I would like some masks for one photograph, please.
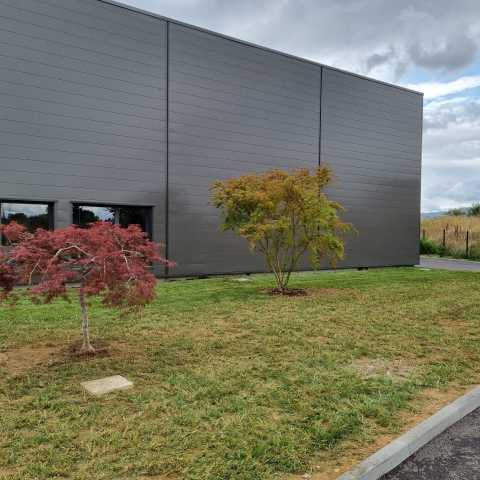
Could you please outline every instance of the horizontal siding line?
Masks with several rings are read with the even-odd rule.
[[[363,121],[360,119],[366,119],[369,124],[375,124],[384,123],[391,124],[406,130],[409,133],[413,133],[413,130],[409,131],[412,125],[412,121],[404,121],[399,117],[380,115],[378,115],[378,112],[373,113],[369,112],[368,107],[361,107],[355,108],[351,106],[346,106],[341,104],[341,100],[330,106],[326,104],[328,102],[323,102],[323,108],[326,116],[330,115],[334,112],[334,115],[348,119],[352,118],[353,121],[355,119],[351,116],[352,114],[361,118],[357,121]]]
[[[362,181],[360,176],[353,175],[349,178],[356,178],[354,180],[339,176],[336,181],[332,182],[329,186],[330,188],[341,189],[351,189],[354,191],[363,191],[367,192],[374,191],[378,191],[377,187],[382,187],[381,190],[387,187],[390,191],[395,192],[399,195],[402,194],[408,194],[409,191],[413,191],[417,192],[420,188],[420,181],[416,182],[412,182],[415,184],[408,184],[394,185],[377,182]],[[372,187],[374,190],[369,189],[364,187]]]
[[[386,134],[370,129],[366,131],[356,127],[342,125],[341,123],[335,122],[330,119],[325,119],[328,125],[327,130],[333,125],[341,128],[334,129],[335,133],[340,136],[345,134],[352,137],[366,139],[364,138],[368,138],[377,141],[376,136],[380,137],[384,139]],[[407,141],[410,145],[412,143],[409,139],[405,139],[402,141],[389,140],[393,138],[401,139],[403,137],[399,137],[388,134],[387,139],[389,143],[383,142],[384,145],[397,145],[404,146]],[[352,130],[359,130],[361,133],[351,133]],[[417,144],[420,138],[418,135]]]
[[[228,76],[237,74],[237,77],[241,78],[252,79],[252,75],[249,76],[249,69],[244,69],[235,64],[236,68],[235,70],[219,67],[218,65],[214,68],[206,64],[200,63],[198,58],[195,58],[196,63],[187,60],[189,59],[176,58],[172,55],[171,62],[172,60],[172,65],[178,65],[190,67],[194,71],[198,70],[210,72],[215,71]],[[265,77],[253,80],[262,84],[267,82],[275,88],[294,90],[302,88],[312,90],[316,87],[314,86],[302,84],[303,82],[290,80],[289,82],[284,81],[278,81],[275,77],[264,74],[259,74],[258,72],[250,71],[250,74],[254,74]],[[203,52],[199,54],[203,59]]]
[[[364,187],[356,188],[353,184],[347,188],[336,185],[330,185],[327,189],[327,195],[332,198],[353,199],[360,203],[367,203],[374,200],[383,201],[388,200],[385,206],[387,209],[397,201],[399,205],[404,205],[408,208],[414,208],[418,201],[416,193],[420,190],[420,184],[417,190],[413,191],[405,189],[385,189],[388,187],[380,189],[365,189]],[[392,199],[393,190],[396,192],[395,198]]]
[[[369,95],[360,92],[354,87],[342,89],[336,84],[333,86],[326,86],[326,92],[332,97],[342,97],[345,102],[356,105],[364,105],[369,104],[381,111],[392,113],[398,112],[399,115],[406,115],[410,116],[414,112],[418,110],[418,106],[416,105],[405,104],[405,102],[398,100],[389,102],[387,98],[379,93]]]
[[[230,115],[234,115],[242,117],[253,118],[260,120],[265,120],[270,122],[274,121],[277,123],[281,123],[285,125],[289,125],[294,127],[298,127],[302,129],[306,129],[311,128],[313,132],[316,131],[314,126],[311,127],[307,125],[290,122],[284,120],[276,119],[272,120],[271,118],[252,115],[245,112],[240,113],[229,110],[227,104],[225,104],[225,108],[217,108],[210,105],[207,107],[190,103],[183,102],[173,98],[176,92],[171,92],[171,96],[170,105],[177,103],[183,105],[201,109],[207,111],[214,111]],[[272,112],[268,112],[281,117],[287,118],[289,116]],[[204,98],[201,100],[207,100],[212,101],[212,99]],[[263,113],[267,110],[262,109]],[[317,121],[317,129],[318,127],[318,119]],[[253,108],[252,111],[256,111]]]
[[[10,22],[14,22],[20,24],[27,25],[39,29],[51,32],[55,32],[60,34],[65,35],[69,38],[73,37],[82,40],[87,40],[91,42],[95,42],[95,40],[91,37],[68,31],[55,28],[52,27],[25,21],[23,17],[11,17],[4,15],[0,15],[0,19],[4,19]],[[145,56],[150,55],[155,58],[156,58],[150,50],[149,54],[144,51],[131,48],[129,46],[125,46],[129,44],[113,43],[102,39],[102,45],[106,45],[111,46],[115,48],[120,48],[123,50],[129,51],[136,54],[140,54]],[[163,58],[163,53],[162,56],[157,58]],[[107,34],[106,37],[111,36]]]
[[[153,46],[158,46],[158,44],[151,42],[145,41],[138,37],[132,37],[125,33],[126,27],[125,25],[121,25],[123,29],[122,34],[113,33],[113,32],[88,25],[81,22],[75,22],[64,18],[46,14],[45,12],[41,12],[7,4],[3,1],[0,1],[0,3],[8,8],[29,13],[35,15],[52,19],[55,21],[59,21],[63,23],[74,25],[79,25],[88,30],[93,31],[101,32],[110,36],[118,37],[122,39],[129,39],[134,41],[138,43],[142,43],[146,45]],[[154,36],[153,32],[147,32],[150,37]],[[161,34],[159,38],[160,41],[163,37]],[[145,31],[142,31],[142,34],[145,34]],[[116,22],[112,22],[113,25]],[[132,30],[131,28],[127,30]]]
[[[101,180],[104,178],[99,176],[84,175],[53,172],[38,171],[24,170],[10,169],[0,168],[0,172],[5,173],[15,173],[37,175],[41,175],[50,177],[53,175],[56,177],[76,178],[93,179]],[[123,182],[139,184],[152,187],[154,186],[158,186],[158,181],[150,182],[142,180],[138,180],[119,178],[109,175],[103,179],[110,181],[119,181]],[[159,181],[163,180],[160,176]],[[57,163],[57,165],[61,165],[61,163]],[[103,167],[107,169],[109,167]]]
[[[385,118],[390,120],[394,120],[400,118],[405,120],[405,123],[412,122],[417,122],[418,118],[413,114],[414,110],[421,110],[421,108],[413,109],[409,109],[409,113],[406,115],[407,119],[405,119],[405,113],[399,114],[396,108],[388,109],[381,108],[377,102],[369,101],[363,101],[361,98],[354,101],[349,100],[340,92],[326,91],[325,100],[326,107],[330,107],[334,109],[339,106],[343,105],[347,112],[354,108],[362,112],[367,111],[375,114],[376,117],[381,118]]]
[[[346,140],[346,136],[340,137],[332,135],[331,136],[325,135],[325,144],[329,146],[333,144],[336,147],[347,149],[349,145],[354,145],[355,149],[349,151],[359,154],[379,156],[385,157],[386,156],[391,156],[399,160],[412,162],[417,161],[415,157],[420,152],[409,152],[395,149],[385,146],[381,146],[369,144],[361,144],[357,142],[351,142]],[[376,147],[375,150],[382,153],[375,153],[371,151],[372,147]],[[360,146],[371,150],[367,152],[361,150]],[[418,162],[420,162],[420,158],[418,158]],[[384,150],[387,153],[383,153]]]
[[[55,149],[44,147],[42,147],[42,151],[47,151],[64,153],[78,155],[82,155],[90,157],[101,157],[117,159],[119,158],[136,161],[150,162],[155,164],[158,162],[155,160],[144,159],[140,159],[133,157],[127,157],[120,155],[111,155],[97,152],[93,154],[88,152],[72,151],[59,149]],[[38,147],[32,147],[24,145],[8,144],[2,141],[1,140],[0,146],[16,148],[33,150],[38,152]]]
[[[393,115],[387,115],[383,112],[374,111],[366,105],[364,106],[357,106],[349,104],[340,100],[337,101],[329,100],[323,103],[324,111],[328,117],[333,112],[336,116],[343,117],[347,119],[354,118],[350,117],[351,113],[366,119],[371,124],[387,123],[398,128],[404,129],[409,133],[413,133],[412,125],[415,125],[418,121],[418,117],[411,121],[399,115],[397,116]]]
[[[145,137],[138,137],[110,132],[103,132],[96,130],[92,130],[84,129],[73,127],[66,127],[57,125],[53,125],[41,122],[27,121],[23,121],[0,117],[0,121],[5,120],[9,122],[14,123],[29,125],[33,125],[43,127],[54,128],[79,132],[93,133],[99,135],[103,135],[124,138],[129,138],[137,140],[142,140],[154,143],[160,144],[165,143],[165,140],[161,140],[157,138]],[[158,131],[158,135],[162,133],[161,131]],[[132,147],[126,147],[129,148],[134,148]]]
[[[347,119],[351,121],[361,121],[363,120],[368,124],[378,125],[380,122],[384,128],[388,128],[408,134],[416,134],[417,130],[413,127],[411,122],[398,121],[401,117],[388,116],[383,114],[379,115],[378,112],[374,112],[374,115],[370,114],[364,107],[358,108],[346,107],[337,102],[331,105],[325,105],[324,101],[324,109],[328,111],[329,115],[333,115],[337,117]]]
[[[212,206],[210,211],[206,211],[204,206],[209,206],[208,204],[199,206],[197,201],[193,203],[177,202],[170,202],[170,213],[174,213],[174,216],[180,220],[183,217],[193,216],[197,222],[200,214],[202,218],[207,217],[214,217],[218,219],[219,217],[218,211]],[[362,207],[367,210],[379,214],[387,213],[391,216],[397,213],[400,214],[405,211],[405,205],[389,205],[387,209],[384,203],[378,202],[378,204]],[[355,203],[350,204],[347,199],[334,199],[330,195],[330,199],[340,202],[345,209],[341,216],[348,222],[348,215],[353,212],[356,207]],[[416,217],[419,218],[419,213]]]
[[[242,108],[246,110],[259,110],[258,108],[256,109],[254,105],[245,105],[244,103],[231,101],[230,99],[227,101],[208,96],[204,96],[185,91],[185,92],[176,89],[175,85],[171,91],[171,95],[180,95],[192,97],[223,105],[227,108],[233,105]],[[291,116],[299,120],[305,120],[307,123],[311,124],[315,122],[318,124],[318,111],[316,119],[314,115],[306,117],[306,116],[293,115],[290,113],[283,111],[278,111],[267,109],[262,107],[260,111],[284,117]],[[298,124],[300,126],[308,128],[308,125]],[[290,110],[296,110],[293,106]]]
[[[72,80],[69,80],[55,76],[37,73],[33,73],[28,71],[15,69],[7,67],[2,65],[2,70],[10,71],[16,73],[20,73],[28,75],[35,78],[45,78],[50,79],[69,84],[76,85],[86,86],[96,88],[96,89],[109,91],[115,93],[123,93],[128,95],[142,97],[148,99],[156,99],[156,96],[147,95],[143,94],[130,90],[115,89],[101,86],[97,83],[80,82]],[[160,86],[151,87],[143,86],[143,88],[150,88],[157,91],[159,97],[164,98],[164,93],[165,87],[158,87]],[[123,83],[128,83],[121,80],[118,80]],[[108,98],[103,99],[108,101]]]
[[[26,47],[16,44],[5,42],[0,41],[0,45],[3,45],[7,47],[13,47],[25,50],[28,52],[37,52],[46,56],[55,57],[55,59],[66,59],[83,64],[89,64],[93,66],[98,67],[105,68],[118,71],[119,74],[126,73],[144,77],[149,77],[158,81],[159,78],[161,78],[162,73],[160,70],[158,75],[155,75],[143,72],[133,69],[123,69],[118,67],[80,58],[68,56],[68,55],[49,52],[38,48],[31,47]]]
[[[251,147],[269,148],[273,146],[282,150],[283,151],[298,153],[308,155],[315,155],[319,151],[315,149],[314,144],[311,151],[307,151],[299,150],[288,148],[281,146],[276,147],[276,145],[265,145],[239,140],[233,140],[204,135],[200,135],[194,134],[190,132],[177,131],[170,127],[168,132],[171,134],[179,134],[186,133],[189,139],[193,137],[208,140],[216,140],[230,144],[239,144],[253,146]],[[187,143],[184,144],[187,145]]]
[[[69,138],[59,137],[47,135],[39,135],[28,133],[28,137],[36,138],[40,138],[46,140],[61,140],[66,142],[86,144],[89,145],[95,145],[104,146],[112,148],[116,148],[155,153],[163,154],[166,151],[162,150],[151,149],[140,147],[134,147],[119,145],[113,145],[109,143],[94,142],[90,141],[82,140],[77,140]],[[16,131],[10,131],[0,128],[0,132],[10,134],[10,135],[25,136],[25,133],[20,133]]]
[[[175,175],[175,167],[195,168],[204,169],[209,172],[212,169],[212,165],[207,165],[187,163],[176,161],[171,163],[170,167],[171,177],[173,178]],[[215,170],[225,170],[229,172],[238,172],[238,176],[243,175],[256,173],[254,170],[246,171],[246,167],[236,169],[230,166],[227,167],[215,166]],[[275,166],[271,163],[244,162],[242,161],[234,161],[235,164],[248,165],[254,166],[253,165],[265,167],[264,170],[269,170],[275,168],[282,168],[282,166],[277,164]],[[297,167],[283,167],[285,169],[289,170],[299,168],[309,168],[309,167],[302,167],[301,165]],[[318,166],[313,161],[310,169],[314,169]],[[193,176],[197,176],[202,178],[205,176],[196,174],[195,175],[191,174]],[[231,178],[234,176],[233,174],[224,178]],[[179,156],[176,154],[172,153],[172,157],[175,156]],[[203,155],[199,157],[204,158]],[[208,177],[208,175],[204,177]]]
[[[0,153],[0,160],[17,160],[29,162],[46,163],[56,165],[84,166],[90,168],[98,168],[111,169],[112,165],[89,163],[70,162],[63,159],[61,162],[50,160],[43,160],[30,157],[26,157],[18,156],[20,157],[10,156],[11,155],[6,156]],[[166,172],[164,166],[159,162],[158,167],[160,168],[152,169],[153,166],[157,166],[156,162],[148,168],[153,173],[158,173],[162,174]],[[122,170],[129,171],[138,172],[139,168],[131,168],[119,166],[116,164],[114,164],[115,170]],[[140,159],[136,159],[136,162],[143,162],[144,160]]]
[[[419,138],[419,132],[411,130],[412,131],[401,130],[392,126],[387,125],[382,121],[381,123],[377,122],[368,121],[368,117],[360,118],[354,118],[351,111],[349,117],[337,113],[333,110],[328,112],[328,121],[331,123],[363,131],[367,130],[358,126],[359,122],[361,122],[363,126],[367,126],[368,130],[374,129],[378,132],[390,136],[388,137],[415,139],[415,140]],[[337,118],[339,123],[332,121],[332,118],[336,120]],[[389,130],[385,132],[382,130]],[[391,129],[394,132],[390,132]]]
[[[361,195],[351,196],[353,195],[347,195],[342,192],[336,192],[336,195],[330,194],[329,197],[330,199],[340,202],[341,204],[349,200],[355,201],[357,204],[361,202],[370,206],[378,204],[384,204],[386,208],[390,209],[395,206],[405,209],[411,209],[416,207],[417,203],[416,201],[411,201],[410,199],[406,199],[403,201],[392,201],[391,196],[387,193],[381,196],[373,196],[371,191],[368,195],[359,196]]]
[[[345,142],[340,143],[337,141],[332,141],[333,146],[329,145],[326,140],[322,145],[322,152],[332,150],[333,156],[337,156],[343,152],[345,152],[349,155],[353,154],[356,156],[353,158],[363,161],[371,161],[370,158],[373,157],[381,157],[383,160],[387,155],[382,153],[370,152],[363,152],[355,149],[351,149],[344,145]],[[420,169],[421,163],[421,157],[415,158],[415,155],[403,156],[397,153],[394,155],[390,155],[390,158],[394,158],[399,161],[404,162],[409,162],[409,164],[416,164]],[[368,157],[368,160],[362,159],[358,156],[361,155]],[[386,162],[382,162],[383,166]]]
[[[392,215],[389,209],[384,207],[383,209],[377,209],[377,211],[372,211],[365,207],[366,211],[362,212],[362,217],[358,220],[354,215],[358,212],[345,212],[340,215],[345,221],[356,221],[359,225],[362,219],[366,219],[369,221],[373,221],[378,220],[379,215],[383,213],[385,215],[380,219],[385,220],[391,220],[395,222],[399,220],[415,221],[416,223],[418,220],[418,214],[403,214],[401,210],[398,210],[399,214]],[[213,212],[209,211],[202,215],[202,223],[210,227],[215,227],[219,226],[221,219],[219,210],[217,210]],[[177,219],[172,220],[172,225],[179,224],[183,224],[184,222],[183,218],[194,217],[194,219],[198,220],[198,214],[195,212],[185,212],[178,215]],[[175,204],[173,204],[172,208],[175,208]],[[191,220],[187,220],[190,224]]]
[[[297,124],[282,120],[277,119],[273,120],[271,118],[252,115],[248,115],[245,113],[240,113],[223,109],[212,107],[209,104],[208,107],[200,105],[191,104],[174,99],[170,98],[170,112],[178,114],[185,114],[177,111],[173,108],[174,104],[184,105],[184,106],[192,108],[192,107],[200,109],[207,112],[217,112],[224,115],[230,115],[243,118],[246,117],[251,120],[253,118],[257,120],[263,120],[269,122],[273,121],[277,124],[281,124],[287,126],[293,127],[297,127],[305,131],[306,128],[310,128],[303,125]],[[311,136],[315,135],[317,130],[312,126],[312,132]],[[173,97],[173,93],[172,91],[171,97]],[[318,127],[318,120],[317,122],[317,129]]]
[[[310,135],[302,133],[293,132],[290,130],[286,131],[269,127],[259,127],[254,124],[245,125],[245,123],[237,122],[209,116],[197,114],[191,112],[185,113],[179,112],[181,111],[176,111],[170,108],[170,112],[175,114],[177,116],[186,116],[190,119],[191,117],[195,117],[204,120],[212,120],[224,124],[228,123],[239,126],[257,129],[263,131],[268,131],[281,133],[287,135],[294,135],[297,137],[304,137],[312,139],[317,140],[316,136],[312,134]],[[191,124],[177,120],[172,123],[182,124],[186,126],[195,126],[200,124]],[[203,127],[205,128],[209,128],[216,129],[211,127]]]
[[[92,191],[98,194],[98,188],[67,185],[42,184],[36,183],[12,182],[4,182],[0,179],[0,185],[4,184],[10,187],[17,185],[21,185],[31,187],[56,188],[62,189],[77,190],[81,190]],[[121,189],[117,188],[113,189],[105,187],[103,187],[101,191],[109,191],[117,193],[128,192],[141,193],[151,195],[157,195],[162,193],[162,190],[156,191],[134,190],[122,188]]]
[[[382,178],[387,174],[392,177],[396,177],[400,175],[405,175],[416,178],[420,176],[420,168],[417,172],[409,170],[408,172],[398,171],[392,171],[392,169],[381,169],[374,167],[376,168],[372,168],[372,172],[378,172]],[[365,165],[357,165],[350,163],[351,164],[343,162],[341,163],[336,162],[334,169],[343,167],[347,167],[346,171],[351,171],[352,168],[361,170],[365,171]],[[373,176],[368,171],[367,176]],[[362,175],[362,173],[355,173],[355,175]],[[327,164],[328,166],[328,162],[324,162]],[[334,170],[334,175],[336,171]]]
[[[382,85],[381,82],[375,82],[374,87],[369,79],[359,79],[365,81],[356,82],[355,89],[357,91],[363,91],[369,94],[375,90],[374,94],[385,93],[384,98],[393,98],[397,101],[401,99],[402,103],[407,103],[412,106],[417,106],[422,102],[421,93],[410,91],[406,91],[402,87],[394,89],[392,89],[390,85]],[[333,83],[335,85],[342,85],[347,89],[352,90],[351,84],[352,80],[358,80],[358,78],[352,78],[352,74],[348,72],[342,72],[335,71],[328,67],[324,68],[328,70],[327,75],[328,76],[336,77]]]
[[[173,21],[174,27],[173,32],[179,45],[196,48],[201,47],[217,53],[223,56],[229,56],[224,50],[230,49],[240,60],[246,60],[256,65],[263,66],[267,65],[267,61],[274,68],[288,71],[292,75],[301,73],[305,75],[316,75],[321,66],[320,64],[308,64],[298,59],[279,54],[279,52],[274,52],[256,48],[254,52],[259,61],[252,60],[252,45],[239,44],[238,42],[230,42],[231,39],[219,38],[218,35],[213,35],[209,32],[199,32],[195,28],[175,25],[175,21]],[[225,46],[225,49],[218,46]]]
[[[337,168],[347,167],[349,169],[353,167],[362,169],[368,172],[373,172],[380,171],[377,166],[385,167],[385,162],[380,163],[366,160],[362,160],[356,165],[346,162],[335,160],[337,161],[329,161],[328,159],[323,163],[332,169],[335,175],[336,169]],[[400,169],[395,164],[395,170],[391,169],[390,171],[386,170],[381,170],[381,172],[384,172],[394,176],[397,175],[404,174],[420,176],[421,174],[421,168],[419,164],[417,166],[411,167],[405,166],[405,169]]]
[[[281,154],[277,155],[262,153],[257,153],[237,150],[220,147],[215,147],[214,150],[227,152],[234,153],[239,153],[243,155],[253,156],[257,157],[273,158],[277,159],[281,156],[287,160],[302,160],[298,157],[291,157],[284,155],[282,156]],[[179,145],[194,149],[211,149],[211,147],[200,145],[195,144],[191,145],[184,142],[174,141],[170,141],[171,147],[177,146]],[[174,154],[174,148],[170,148],[170,152]],[[315,155],[311,154],[312,158]],[[213,157],[208,156],[212,159]]]
[[[185,81],[173,79],[173,75],[171,81],[176,85],[182,85],[191,86],[200,89],[210,91],[216,93],[218,92],[229,95],[234,95],[238,97],[245,95],[248,95],[248,92],[240,92],[234,89],[230,90],[225,90],[212,86],[211,87]],[[287,99],[292,100],[297,103],[305,103],[313,112],[318,114],[320,110],[319,99],[315,99],[313,95],[311,100],[307,100],[290,97],[280,94],[275,94],[276,97],[282,97],[282,99]],[[282,103],[277,100],[269,100],[264,98],[264,99],[258,101],[289,107],[293,106],[292,104]],[[268,95],[273,95],[272,91],[268,92],[262,91],[258,89],[253,89],[242,85],[243,90],[249,90],[257,92],[263,96]],[[247,97],[251,99],[256,101],[256,97]],[[224,83],[217,80],[217,83]],[[178,76],[178,72],[173,73]]]
[[[236,163],[234,164],[257,165],[264,165],[268,168],[301,168],[306,166],[307,161],[304,160],[300,161],[298,167],[282,167],[282,164],[277,163],[254,162],[254,161],[235,158],[234,160],[228,160]],[[188,153],[178,153],[171,149],[170,150],[170,154],[174,157],[182,157],[190,159],[197,158],[210,160],[211,159],[221,160],[225,161],[227,159],[223,156],[216,156],[209,154],[207,156],[190,152]],[[318,162],[315,163],[314,159],[312,159],[312,168],[318,166]],[[171,164],[172,168],[175,168],[175,164],[173,161]],[[255,155],[256,159],[257,158],[264,155]],[[207,164],[206,168],[210,168],[212,166]],[[190,166],[196,166],[198,165],[187,164]],[[244,156],[244,152],[236,152],[240,153]],[[275,156],[274,158],[280,158],[282,157]],[[290,159],[293,160],[299,160],[297,159]]]
[[[235,134],[236,135],[242,135],[249,138],[255,137],[260,138],[267,140],[271,142],[286,142],[289,144],[294,144],[305,145],[313,147],[318,149],[318,144],[314,143],[316,139],[312,136],[312,140],[310,143],[302,142],[295,140],[285,140],[285,138],[271,137],[244,132],[232,130],[223,129],[209,126],[205,126],[198,124],[190,124],[183,122],[175,121],[170,123],[170,125],[175,124],[185,127],[204,129],[210,131],[215,131]],[[210,137],[204,137],[207,138],[212,138]],[[190,133],[187,134],[190,135]]]
[[[320,74],[320,68],[313,69],[312,72],[316,70],[315,74],[317,78],[312,78],[312,82],[303,81],[300,72],[285,72],[285,70],[276,68],[269,68],[265,69],[265,65],[261,65],[262,68],[255,68],[256,62],[252,62],[251,59],[247,61],[250,67],[241,68],[242,71],[249,72],[262,76],[271,80],[277,79],[280,75],[284,77],[284,81],[294,84],[303,86],[310,89],[314,89],[318,85]],[[223,53],[219,55],[210,53],[215,51],[215,49],[204,50],[197,45],[190,45],[191,49],[184,49],[177,47],[183,43],[181,42],[172,45],[172,57],[181,56],[184,58],[195,58],[194,51],[202,50],[202,59],[206,59],[215,64],[218,71],[224,71],[217,66],[224,66],[228,68],[233,67],[235,71],[240,69],[239,62],[228,61],[234,57]],[[203,68],[200,64],[192,63],[187,60],[182,63]],[[241,62],[243,59],[239,59]]]
[[[138,28],[135,28],[136,31],[145,33],[145,24],[152,26],[152,32],[146,32],[153,36],[157,36],[158,24],[159,22],[152,19],[133,13],[128,16],[129,20],[124,22],[122,21],[112,21],[112,18],[123,19],[124,17],[124,12],[118,12],[102,2],[99,3],[91,4],[93,10],[98,13],[99,9],[104,12],[106,16],[104,19],[110,23],[125,28],[132,29],[132,21],[137,24]],[[82,10],[77,10],[69,6],[65,6],[65,1],[58,2],[47,0],[42,0],[42,3],[46,3],[56,8],[61,8],[82,17],[85,17],[86,21],[90,21],[91,15],[84,12],[83,7],[89,6],[87,2],[83,2]]]
[[[101,109],[94,107],[90,107],[79,105],[68,104],[61,102],[57,102],[53,100],[46,100],[38,98],[21,96],[9,93],[7,94],[0,92],[0,96],[4,95],[25,100],[31,100],[51,104],[73,108],[78,109],[83,109],[94,112],[96,111],[104,113],[112,114],[127,117],[133,117],[145,120],[163,122],[166,120],[161,118],[148,117],[137,115],[132,113],[116,112],[109,110]]]
[[[384,150],[388,152],[388,154],[392,153],[396,153],[410,155],[414,155],[418,153],[415,149],[409,150],[405,150],[394,147],[387,144],[380,144],[374,139],[372,139],[372,143],[364,143],[360,141],[364,138],[362,136],[351,134],[350,135],[341,133],[332,134],[331,132],[324,132],[325,142],[356,145],[354,147],[363,147],[370,148],[374,147],[377,151]],[[359,140],[347,140],[352,137],[359,138]]]
[[[287,89],[283,87],[276,87],[265,90],[248,86],[240,82],[238,76],[232,76],[232,78],[228,80],[230,85],[234,85],[264,94],[279,94],[283,96],[283,97],[308,103],[312,103],[311,98],[310,100],[305,97],[301,98],[285,94],[292,89]],[[219,79],[219,77],[210,77],[180,70],[178,65],[176,65],[174,74],[177,75],[181,75],[198,78],[211,82],[213,81],[224,84],[227,81],[223,79]],[[318,104],[320,100],[313,95],[310,95]],[[279,92],[273,92],[273,90],[279,90]],[[312,93],[315,90],[311,89]],[[282,94],[280,92],[283,90]]]
[[[387,113],[395,117],[405,116],[409,118],[409,120],[415,121],[419,120],[415,115],[416,108],[400,108],[394,105],[390,106],[383,103],[378,98],[369,100],[362,97],[354,97],[343,91],[333,91],[326,88],[325,93],[327,101],[333,101],[335,106],[337,100],[349,105],[354,105],[360,108],[366,108],[369,110],[375,109],[383,113]],[[350,101],[348,97],[351,97]],[[389,108],[383,108],[384,106]]]
[[[156,84],[152,85],[142,84],[137,82],[133,82],[128,80],[119,80],[118,77],[111,77],[94,73],[91,71],[89,72],[76,69],[70,67],[58,66],[49,63],[43,62],[36,60],[27,59],[16,56],[7,55],[1,52],[0,57],[12,59],[15,61],[27,61],[32,64],[42,65],[50,69],[54,69],[64,71],[69,71],[86,76],[96,77],[111,81],[111,80],[118,81],[141,87],[144,87],[153,89],[157,88],[164,91],[165,87],[158,87],[158,78]]]
[[[370,194],[376,194],[383,198],[395,192],[395,198],[407,198],[410,200],[420,189],[420,184],[416,187],[400,187],[378,186],[367,183],[357,182],[352,182],[346,185],[339,182],[328,186],[325,192],[327,196],[343,194],[341,192],[348,192],[348,194],[353,194],[344,198],[353,198],[360,199],[364,198],[371,199],[377,199]],[[191,183],[195,178],[191,178],[180,182],[171,181],[170,186],[177,186],[183,188],[188,187],[188,195],[193,195],[197,196],[204,195],[208,200],[210,186],[215,182],[214,178],[210,184],[202,183]]]
[[[23,86],[36,89],[42,91],[48,91],[56,93],[60,93],[74,97],[83,97],[94,100],[98,100],[103,102],[107,102],[116,103],[133,107],[156,111],[163,111],[163,109],[161,108],[136,104],[131,103],[118,100],[113,100],[80,93],[76,93],[64,92],[46,87],[40,87],[35,85],[31,85],[19,82],[12,82],[1,79],[0,84],[9,84],[19,86]]]
[[[342,159],[346,157],[332,158],[333,154],[324,161],[325,165],[333,169],[334,173],[337,167],[342,168],[343,167],[349,169],[353,167],[364,169],[367,173],[376,172],[383,173],[394,176],[398,174],[421,175],[421,168],[420,163],[403,165],[397,166],[397,163],[391,164],[386,163],[385,161],[381,162],[376,162],[375,159],[356,159],[358,163],[351,163],[356,161],[355,159],[349,158],[345,161]],[[389,165],[393,168],[389,170],[383,170]]]
[[[158,135],[159,132],[163,133],[163,128],[155,129],[133,125],[124,124],[101,120],[86,117],[76,116],[58,113],[50,113],[39,110],[27,109],[15,106],[15,107],[4,105],[0,103],[0,109],[6,110],[6,109],[10,110],[26,112],[30,113],[34,113],[46,116],[61,117],[67,118],[75,120],[86,120],[93,123],[98,123],[120,127],[123,127],[131,129],[145,130],[154,133]],[[161,123],[165,122],[159,120]],[[142,136],[137,138],[143,138]],[[1,115],[0,118],[1,121]]]
[[[103,55],[110,58],[139,65],[146,66],[149,68],[163,68],[163,62],[161,61],[157,64],[146,63],[139,60],[135,60],[125,56],[121,56],[103,52],[96,50],[80,46],[77,44],[67,43],[56,40],[40,37],[22,32],[8,29],[0,27],[0,31],[7,32],[14,35],[24,37],[35,40],[40,40],[43,42],[51,43],[78,50],[84,51],[88,53],[93,53],[99,56]],[[151,53],[151,58],[157,58],[160,60],[165,60],[161,57],[157,57]],[[24,45],[15,44],[20,47]]]

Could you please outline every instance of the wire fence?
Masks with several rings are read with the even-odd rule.
[[[480,256],[480,232],[462,228],[458,226],[445,226],[447,227],[442,229],[428,230],[423,228],[421,232],[421,239],[431,241],[434,245],[443,249],[444,254],[453,254],[468,258]]]

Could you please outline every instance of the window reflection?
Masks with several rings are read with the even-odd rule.
[[[73,217],[74,223],[84,228],[89,224],[98,221],[107,221],[126,227],[133,224],[138,225],[151,237],[151,208],[147,207],[125,206],[80,205],[76,204],[73,208]]]
[[[1,222],[4,225],[14,221],[26,227],[27,231],[32,232],[39,228],[47,230],[53,226],[53,210],[50,204],[12,202],[0,202]],[[5,244],[5,239],[2,239],[2,244]]]

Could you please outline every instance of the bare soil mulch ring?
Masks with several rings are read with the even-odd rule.
[[[132,353],[128,345],[123,343],[117,342],[108,343],[99,340],[92,342],[95,352],[81,352],[82,341],[77,341],[66,346],[49,344],[33,346],[24,346],[10,349],[0,353],[0,369],[5,369],[11,376],[20,375],[39,367],[53,367],[72,362],[84,361],[113,356],[127,356]]]
[[[307,290],[302,288],[289,288],[285,289],[275,288],[270,288],[260,290],[272,296],[307,296],[308,294]]]

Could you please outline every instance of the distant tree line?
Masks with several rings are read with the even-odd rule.
[[[457,216],[468,216],[472,217],[475,216],[479,216],[480,218],[480,202],[476,203],[473,203],[471,207],[463,208],[458,208],[452,209],[447,212],[448,215]]]

